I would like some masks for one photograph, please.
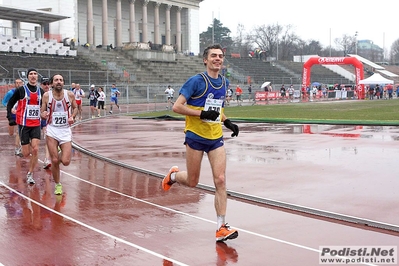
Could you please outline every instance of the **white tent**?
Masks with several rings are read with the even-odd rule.
[[[364,79],[359,81],[360,84],[393,84],[394,82],[395,81],[391,80],[385,78],[379,74],[377,73],[374,74],[368,78]]]

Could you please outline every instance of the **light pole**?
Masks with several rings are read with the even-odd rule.
[[[214,33],[215,27],[215,23],[214,14],[212,11],[212,44],[214,44],[214,39],[215,31]]]
[[[358,44],[357,39],[358,33],[356,30],[355,35],[355,54],[357,55],[358,54],[357,50],[358,48]]]
[[[277,48],[276,61],[278,61],[279,47],[279,41],[277,38]]]

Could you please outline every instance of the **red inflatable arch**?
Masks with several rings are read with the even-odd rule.
[[[323,65],[339,65],[350,64],[355,67],[356,85],[356,91],[359,99],[364,99],[365,97],[364,85],[359,83],[360,80],[364,79],[364,74],[363,65],[357,58],[353,57],[311,57],[308,61],[304,63],[303,69],[302,80],[302,88],[305,88],[310,85],[310,81],[311,67],[316,64]]]

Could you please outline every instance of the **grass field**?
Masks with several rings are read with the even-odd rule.
[[[239,106],[232,106],[225,108],[226,116],[233,120],[243,120],[253,122],[303,123],[341,124],[354,124],[399,125],[399,99],[394,99],[390,100],[379,100],[331,101],[300,103],[271,104],[267,105]],[[166,115],[178,118],[183,117],[173,112],[165,110],[163,111],[140,114],[141,117],[157,117]]]

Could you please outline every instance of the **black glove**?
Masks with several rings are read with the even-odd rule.
[[[17,125],[16,121],[13,119],[9,119],[9,126],[13,126]]]
[[[229,119],[226,119],[224,122],[224,126],[231,130],[232,131],[234,132],[231,135],[231,137],[238,136],[239,132],[239,129],[237,125],[232,123]]]
[[[213,110],[208,110],[210,111],[201,111],[200,118],[203,119],[215,121],[219,116],[221,114],[217,111]]]

